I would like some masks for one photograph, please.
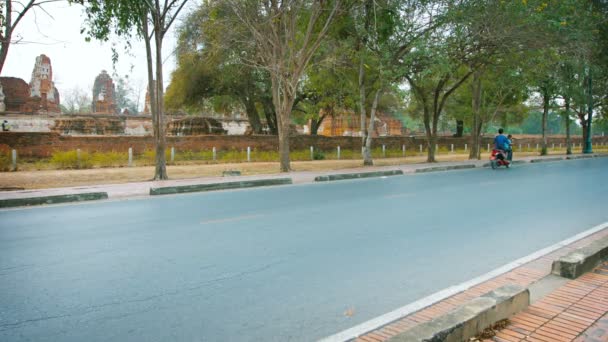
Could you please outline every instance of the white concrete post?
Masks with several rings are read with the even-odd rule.
[[[423,149],[422,145],[419,145],[420,154],[421,152],[422,154]]]
[[[402,154],[404,158],[406,155],[406,146],[404,145],[402,145]]]
[[[436,144],[435,147],[435,153],[438,154],[439,153],[438,150],[439,152],[438,144]]]
[[[539,144],[537,142],[536,146],[536,150],[540,149],[539,148]]]
[[[175,148],[173,147],[171,147],[170,156],[170,161],[173,162],[174,162],[175,156]]]
[[[553,142],[552,144],[552,149],[556,148],[555,147],[555,144]]]
[[[465,143],[464,147],[465,153],[468,149],[468,145],[469,144]]]
[[[383,143],[382,148],[383,158],[386,158],[386,147]]]
[[[13,149],[11,155],[12,153],[12,166],[11,170],[14,171],[18,170],[17,169],[17,153],[16,149]]]
[[[527,144],[527,148],[529,151],[530,147],[530,143]]]
[[[251,147],[249,146],[247,146],[247,162],[250,162],[251,160]]]
[[[487,144],[487,152],[490,152],[490,144]]]
[[[337,147],[337,159],[340,160],[341,158],[341,149],[339,145]]]
[[[454,150],[454,144],[451,144],[451,151],[453,154]]]
[[[523,151],[522,150],[522,146],[523,145],[519,144],[519,152]]]
[[[560,150],[562,147],[562,143],[560,143],[559,146]]]
[[[129,147],[128,152],[128,166],[131,167],[133,166],[133,154],[132,147]]]
[[[310,146],[310,156],[311,160],[314,160],[314,147],[312,146]]]
[[[216,161],[217,158],[217,154],[216,147],[213,147],[212,150],[212,155],[213,161]]]

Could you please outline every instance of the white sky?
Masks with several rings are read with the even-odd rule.
[[[66,2],[46,4],[44,8],[50,15],[39,9],[30,10],[18,25],[13,36],[13,41],[20,39],[22,43],[14,44],[10,47],[6,61],[2,71],[2,76],[20,77],[29,83],[35,60],[41,54],[46,54],[51,60],[53,71],[53,79],[62,99],[68,90],[78,87],[92,93],[92,87],[95,77],[104,69],[108,71],[116,81],[111,58],[112,41],[103,43],[97,41],[85,42],[84,37],[80,32],[84,19],[82,7],[75,5],[70,5]],[[125,52],[119,40],[115,39],[121,52],[115,68],[118,75],[123,77],[128,75],[132,87],[136,90],[141,89],[140,102],[142,107],[147,83],[145,44],[140,41],[132,42],[132,48],[130,53]],[[175,46],[175,26],[180,24],[178,19],[164,38],[163,54],[164,62],[163,71],[165,87],[169,84],[171,72],[175,69],[175,61],[173,53]],[[190,0],[190,8],[200,1]],[[180,17],[189,12],[185,7]]]

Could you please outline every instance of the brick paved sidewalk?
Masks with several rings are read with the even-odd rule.
[[[567,283],[530,306],[522,312],[510,318],[510,324],[496,334],[495,338],[485,341],[508,342],[530,341],[535,342],[565,342],[574,341],[578,342],[589,341],[595,342],[608,341],[608,262],[605,262],[593,271]]]
[[[503,342],[523,341],[538,342],[558,342],[573,341],[578,337],[577,342],[586,341],[608,341],[608,262],[601,267],[566,284],[530,306],[528,310],[515,316],[510,326],[490,341]],[[376,342],[385,341],[398,334],[404,332],[421,323],[429,321],[446,313],[472,299],[509,283],[526,287],[550,274],[552,262],[562,256],[597,239],[608,236],[607,228],[568,245],[492,279],[434,304],[419,311],[358,337],[357,342]]]

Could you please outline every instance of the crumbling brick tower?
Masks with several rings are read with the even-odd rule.
[[[118,110],[116,103],[115,90],[115,86],[112,79],[106,71],[107,70],[102,70],[100,74],[96,77],[93,88],[93,92],[92,113],[97,114],[105,114],[116,115]]]
[[[50,58],[43,54],[36,58],[31,80],[29,85],[30,89],[30,96],[33,98],[40,98],[40,108],[33,108],[33,112],[43,111],[56,113],[60,113],[60,102],[59,93],[54,84],[52,67]]]

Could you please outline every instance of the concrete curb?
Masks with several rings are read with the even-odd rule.
[[[571,279],[575,279],[585,273],[590,271],[602,261],[603,259],[608,258],[608,237],[603,238],[595,241],[586,246],[577,249],[553,262],[552,267],[552,274]]]
[[[428,172],[445,171],[452,170],[465,169],[469,169],[474,168],[477,166],[474,164],[463,164],[461,165],[454,165],[444,166],[432,167],[416,169],[415,172],[418,173]]]
[[[560,161],[565,159],[562,157],[553,157],[551,158],[533,159],[530,160],[530,163],[534,163],[545,162]]]
[[[248,180],[229,182],[200,184],[177,186],[150,188],[150,195],[159,195],[174,194],[195,192],[199,192],[221,190],[246,188],[279,185],[287,185],[293,183],[291,178],[276,178],[274,179]]]
[[[108,195],[107,192],[94,192],[90,193],[70,194],[23,198],[18,198],[4,199],[0,200],[0,208],[8,208],[13,207],[28,206],[74,202],[90,201],[108,199]]]
[[[565,157],[567,160],[580,159],[586,159],[590,158],[599,157],[598,155],[569,155]]]
[[[364,178],[379,177],[388,176],[403,175],[403,170],[390,170],[388,171],[383,171],[367,172],[355,173],[337,174],[318,176],[314,178],[314,182],[343,180]]]
[[[445,341],[453,342],[460,341],[465,341],[476,335],[484,329],[501,320],[505,319],[526,308],[529,304],[529,290],[518,285],[505,285],[470,301],[458,307],[452,311],[428,322],[422,323],[405,332],[395,336],[387,341],[392,342],[430,341],[434,342]]]

